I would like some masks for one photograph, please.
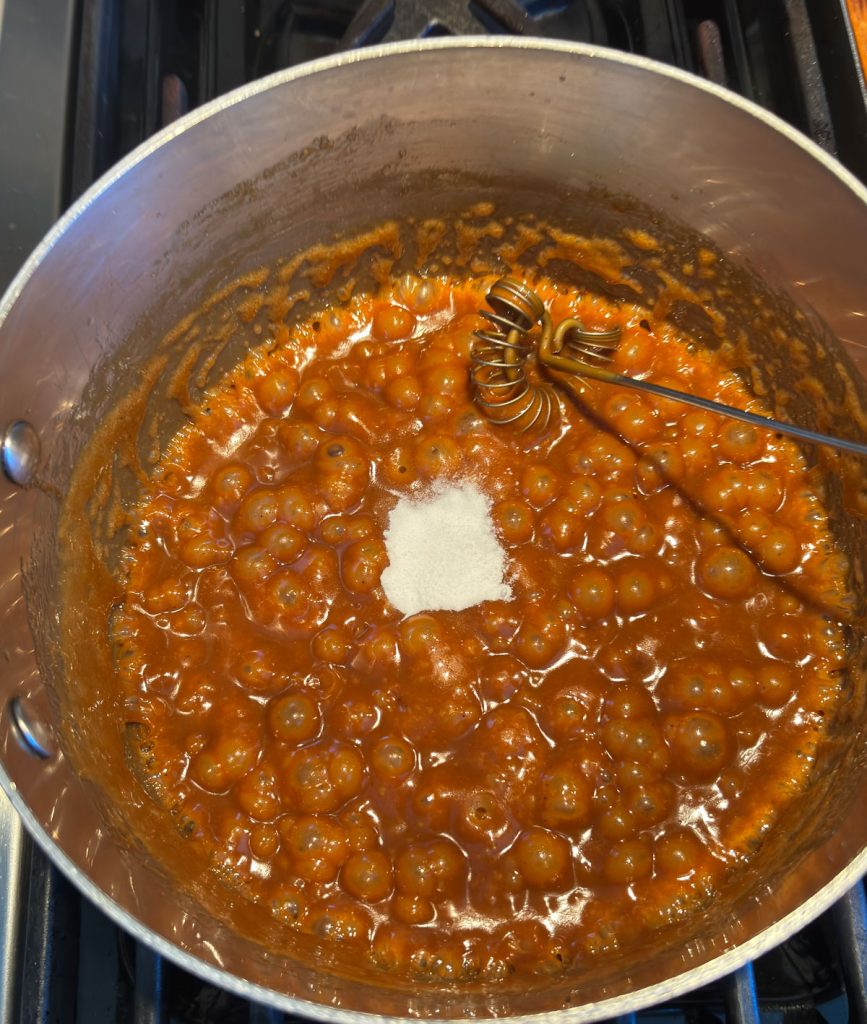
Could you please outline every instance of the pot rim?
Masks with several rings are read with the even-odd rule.
[[[761,121],[816,160],[867,206],[867,187],[821,147],[773,113],[727,89],[681,69],[644,57],[597,45],[528,37],[457,36],[377,45],[310,61],[251,82],[200,106],[150,137],[105,173],[63,214],[21,267],[0,300],[0,329],[21,292],[59,239],[84,211],[130,170],[173,139],[216,114],[264,91],[343,66],[427,50],[498,49],[553,51],[640,69],[703,91]],[[593,1003],[534,1014],[494,1018],[512,1024],[541,1024],[556,1017],[557,1024],[578,1024],[623,1015],[673,998],[728,974],[765,953],[819,916],[844,894],[867,872],[867,851],[865,847],[846,867],[794,910],[738,946],[661,982]],[[0,760],[0,784],[26,828],[50,861],[89,899],[135,939],[188,972],[241,997],[313,1020],[356,1024],[360,1021],[388,1021],[396,1018],[318,1004],[250,982],[197,957],[150,930],[90,879],[54,841],[28,806]],[[439,1024],[457,1024],[479,1018],[438,1018]]]

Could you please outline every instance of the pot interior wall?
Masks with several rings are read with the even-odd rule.
[[[27,696],[61,741],[62,750],[43,764],[31,761],[4,716],[0,752],[31,827],[50,836],[75,866],[149,929],[214,966],[274,990],[330,1006],[402,1015],[447,1016],[519,1014],[574,1007],[667,981],[722,954],[808,902],[864,849],[867,827],[849,812],[864,788],[862,636],[854,629],[849,699],[807,802],[817,812],[780,825],[743,888],[648,954],[522,990],[420,992],[381,986],[310,948],[288,963],[216,919],[229,908],[243,920],[242,901],[203,882],[199,891],[180,895],[146,848],[158,847],[164,864],[184,857],[183,840],[166,837],[162,819],[124,770],[121,742],[104,713],[110,666],[104,651],[66,666],[60,657],[55,526],[74,465],[94,433],[125,395],[139,387],[163,339],[176,322],[246,273],[386,220],[448,219],[484,200],[495,208],[463,219],[470,224],[530,216],[586,237],[615,239],[627,255],[632,277],[652,304],[664,292],[663,273],[679,279],[707,244],[716,249],[715,276],[702,284],[726,318],[733,367],[749,348],[754,357],[753,386],[798,422],[851,435],[862,433],[864,386],[857,359],[867,347],[867,326],[853,316],[864,292],[862,246],[866,213],[862,201],[795,143],[721,100],[673,78],[596,54],[506,46],[466,48],[446,46],[357,60],[281,82],[188,127],[169,144],[156,148],[76,213],[6,311],[0,334],[8,372],[1,386],[8,416],[28,418],[40,430],[44,454],[41,489],[9,493],[0,510],[0,550],[10,598],[3,614],[7,634],[19,638],[0,697]],[[851,459],[822,461],[838,541],[850,555],[860,618],[864,609],[865,523],[850,512],[863,498],[862,468]],[[482,233],[469,251],[450,232],[426,259],[464,273],[489,268],[495,239]],[[671,305],[669,314],[702,345],[722,343],[693,284],[692,295]],[[545,270],[574,285],[619,294],[621,286],[581,259],[552,261]],[[418,263],[414,228],[405,228],[393,274]],[[656,269],[624,232],[638,229],[659,239]],[[22,546],[26,552],[29,623],[15,594]],[[130,838],[124,807],[152,817],[139,840]],[[654,113],[661,108],[696,131],[669,135]],[[235,292],[208,312],[202,324],[212,331],[236,299]],[[239,353],[249,338],[239,329],[224,354]],[[340,277],[315,292],[313,304],[341,285]],[[822,382],[825,401],[803,383],[813,377]],[[35,637],[41,673],[35,670],[30,636]],[[101,540],[109,540],[111,521],[101,519]],[[523,258],[530,267],[539,254],[530,247]]]

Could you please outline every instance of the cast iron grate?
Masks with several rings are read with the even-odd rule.
[[[394,29],[408,26],[437,35],[451,30],[506,31],[519,0],[275,0],[190,0],[180,5],[161,0],[82,0],[79,52],[71,117],[68,199],[74,198],[110,165],[180,112],[262,75],[343,49],[351,42],[362,44],[394,37]],[[592,42],[642,54],[707,76],[772,110],[836,154],[858,175],[867,180],[867,95],[846,25],[845,0],[523,0],[525,34]],[[444,12],[421,17],[420,10]]]
[[[867,96],[847,31],[844,0],[524,0],[521,12],[517,0],[425,1],[426,19],[408,15],[409,0],[203,0],[79,0],[74,52],[67,54],[71,76],[66,164],[55,169],[62,203],[71,201],[116,160],[180,113],[255,77],[354,45],[380,41],[412,23],[414,32],[431,35],[467,30],[467,18],[477,19],[480,31],[513,31],[593,42],[643,54],[686,68],[757,101],[808,134],[867,181]],[[290,1018],[204,984],[130,939],[77,892],[36,850],[30,847],[21,896],[20,957],[12,969],[19,1021],[163,1024],[274,1024]],[[861,883],[827,914],[776,950],[720,982],[665,1005],[623,1019],[623,1024],[754,1024],[812,1024],[867,1021],[867,905]]]

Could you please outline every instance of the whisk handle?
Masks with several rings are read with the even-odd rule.
[[[646,381],[639,380],[618,374],[603,372],[597,377],[608,382],[652,394],[658,397],[678,401],[713,413],[725,415],[731,418],[762,428],[771,429],[780,433],[813,443],[828,445],[840,449],[867,456],[867,445],[857,442],[817,432],[768,417]],[[587,376],[596,375],[584,370]]]

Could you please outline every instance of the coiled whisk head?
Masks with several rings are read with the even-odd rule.
[[[571,318],[561,322],[550,337],[550,346],[551,350],[592,366],[603,366],[612,361],[615,355],[622,332],[621,327],[599,330],[587,330],[581,321]],[[539,348],[547,348],[548,337],[543,337]]]
[[[483,341],[497,343],[502,335],[508,335],[511,330],[516,329],[523,337],[536,325],[542,321],[546,311],[540,297],[524,283],[511,278],[500,278],[493,284],[486,297],[491,310],[481,310],[480,315],[499,328],[495,331],[476,331],[476,337]]]
[[[571,318],[562,321],[555,329],[539,295],[522,282],[509,278],[501,278],[494,283],[487,295],[490,310],[481,310],[480,314],[492,326],[476,331],[471,353],[471,377],[476,402],[490,420],[499,425],[514,424],[521,434],[532,430],[543,435],[559,415],[560,404],[551,386],[531,380],[526,367],[532,354],[538,365],[547,369],[559,369],[596,379],[610,379],[611,373],[604,368],[613,359],[621,333],[621,328],[590,330],[579,319]],[[528,335],[537,325],[542,325],[537,352]]]
[[[494,283],[486,296],[490,309],[479,312],[492,326],[474,332],[475,340],[471,350],[471,378],[476,402],[491,421],[500,425],[514,424],[523,434],[532,430],[545,433],[560,408],[550,388],[529,381],[526,362],[534,349],[527,336],[536,325],[550,319],[539,296],[522,282],[509,278],[501,278]]]

